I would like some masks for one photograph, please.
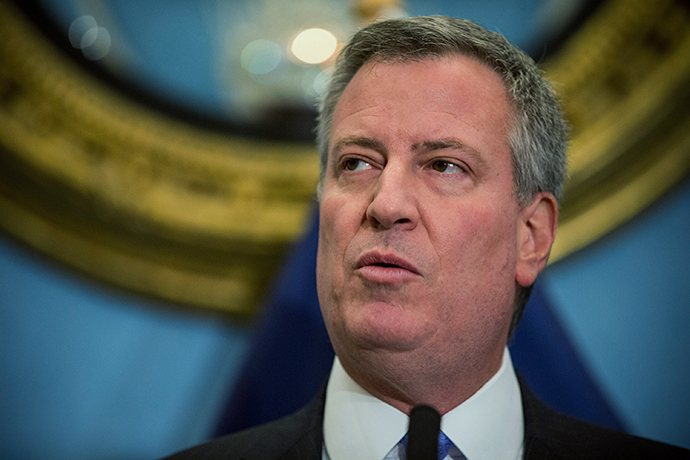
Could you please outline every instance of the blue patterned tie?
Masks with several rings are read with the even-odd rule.
[[[448,454],[453,444],[449,438],[441,431],[439,434],[438,455],[438,459],[441,460],[445,458]]]
[[[439,432],[438,453],[438,460],[443,460],[448,454],[450,450],[454,445],[450,439],[442,432],[443,431]],[[407,434],[401,439],[400,443],[404,445],[407,451]]]

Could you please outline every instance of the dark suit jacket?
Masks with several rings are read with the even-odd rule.
[[[533,395],[524,382],[520,379],[525,423],[524,460],[593,459],[613,459],[617,460],[650,459],[661,460],[690,459],[690,451],[665,444],[629,435],[601,427],[569,417],[554,410]],[[323,440],[322,427],[325,389],[309,405],[292,415],[261,426],[219,438],[210,442],[181,452],[168,458],[172,460],[197,459],[250,460],[321,460]]]

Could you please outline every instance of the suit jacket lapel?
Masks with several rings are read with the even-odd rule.
[[[322,460],[323,438],[323,417],[326,393],[324,384],[320,393],[309,404],[304,414],[303,423],[296,423],[294,428],[302,431],[294,445],[287,450],[284,454],[279,457],[279,460]]]
[[[541,440],[548,428],[543,426],[543,421],[548,415],[543,412],[551,409],[542,402],[530,391],[522,377],[517,375],[521,390],[525,427],[524,447],[523,460],[557,460],[561,457],[554,452],[545,444]]]
[[[322,450],[323,440],[322,429],[314,429],[304,434],[295,445],[291,447],[288,451],[279,458],[281,460],[321,460],[322,456]]]

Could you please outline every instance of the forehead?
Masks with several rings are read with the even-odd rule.
[[[331,146],[341,135],[352,135],[351,131],[375,129],[383,134],[388,130],[391,137],[400,136],[448,136],[459,135],[475,142],[477,148],[495,148],[497,143],[508,146],[508,126],[512,118],[512,112],[505,86],[500,76],[487,65],[475,58],[462,55],[407,62],[368,62],[356,73],[342,94],[335,108],[330,139]],[[416,143],[428,139],[415,139]]]

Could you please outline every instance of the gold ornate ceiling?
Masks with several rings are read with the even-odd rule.
[[[9,2],[0,0],[0,227],[17,239],[47,255],[98,280],[132,291],[176,303],[225,312],[238,317],[252,317],[288,245],[301,233],[311,210],[319,166],[313,145],[253,140],[206,131],[165,116],[98,81],[55,47]],[[553,260],[557,260],[590,243],[636,215],[690,171],[690,10],[684,1],[607,0],[599,7],[585,25],[543,66],[562,94],[567,115],[573,126],[570,173]]]

